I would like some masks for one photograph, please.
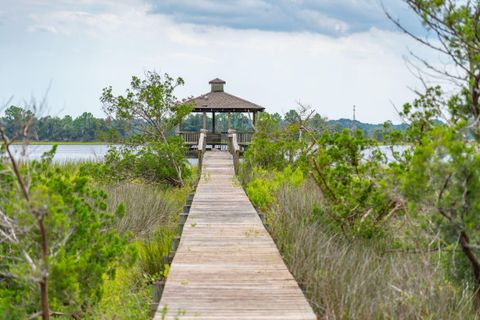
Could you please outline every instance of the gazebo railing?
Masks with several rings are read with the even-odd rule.
[[[178,135],[182,137],[186,144],[193,145],[197,145],[200,137],[200,132],[193,132],[181,131],[183,132],[178,132]]]
[[[253,132],[237,132],[237,140],[238,144],[250,144],[252,140],[253,136]]]
[[[229,144],[228,132],[217,132],[213,133],[208,131],[205,136],[206,144],[209,145],[216,145],[218,146],[225,145],[225,146]],[[186,144],[192,146],[194,149],[198,144],[200,136],[200,132],[181,131],[176,134],[182,137]],[[253,137],[253,132],[236,132],[237,142],[240,145],[246,145],[250,144]]]

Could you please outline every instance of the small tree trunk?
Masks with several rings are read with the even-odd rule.
[[[475,306],[477,310],[480,310],[480,262],[473,251],[470,245],[470,241],[468,236],[465,231],[461,231],[459,241],[463,252],[468,259],[471,265],[474,274],[475,284]]]
[[[40,231],[41,241],[41,249],[42,267],[41,265],[42,277],[40,283],[40,292],[41,300],[42,318],[44,320],[50,320],[50,314],[48,296],[48,253],[47,238],[46,229],[44,223],[44,218],[41,212],[38,218],[38,223]]]

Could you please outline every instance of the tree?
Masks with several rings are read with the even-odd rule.
[[[179,78],[175,79],[166,74],[163,77],[155,72],[147,72],[144,79],[133,76],[130,84],[131,88],[127,89],[125,95],[114,96],[111,86],[103,89],[102,95],[100,99],[107,114],[119,119],[130,120],[134,120],[141,119],[144,124],[141,128],[144,138],[148,141],[156,141],[167,145],[172,144],[179,143],[178,139],[167,139],[167,132],[177,126],[186,115],[191,112],[191,105],[179,104],[173,93],[176,87],[184,84],[183,79]],[[184,186],[182,167],[182,163],[183,159],[178,159],[175,154],[168,151],[176,149],[169,147],[156,149],[166,151],[165,155],[177,174],[174,183],[179,186]]]
[[[299,114],[296,110],[292,109],[291,108],[284,116],[284,120],[287,125],[289,124],[293,124],[298,123],[301,119],[300,115]]]
[[[446,56],[453,65],[457,67],[457,72],[449,70],[448,65],[443,68],[438,67],[416,55],[412,53],[414,57],[418,60],[429,70],[434,72],[458,85],[466,99],[467,104],[456,106],[452,111],[454,116],[468,117],[475,129],[471,132],[479,136],[480,119],[480,1],[465,1],[443,0],[436,1],[426,0],[403,0],[419,17],[428,34],[424,37],[417,35],[406,28],[390,14],[386,12],[388,17],[402,30],[419,42]]]
[[[13,105],[5,110],[5,116],[1,122],[0,120],[0,125],[2,125],[5,131],[5,133],[11,137],[15,137],[24,136],[28,132],[29,136],[32,134],[31,130],[26,130],[27,128],[29,129],[34,125],[35,119],[34,114],[32,111]]]
[[[38,318],[49,319],[51,315],[64,315],[78,319],[89,310],[90,306],[101,298],[101,287],[104,277],[113,271],[121,256],[127,248],[127,237],[116,232],[115,225],[116,219],[122,215],[123,206],[119,206],[114,212],[108,211],[105,201],[107,195],[90,184],[89,179],[74,172],[69,172],[51,164],[56,147],[44,154],[41,160],[19,164],[15,158],[11,146],[14,141],[8,136],[4,127],[0,125],[0,138],[2,142],[0,152],[0,218],[0,276],[0,314],[6,318]],[[21,131],[12,135],[28,143],[29,121],[19,126]]]
[[[421,43],[445,55],[456,68],[457,72],[453,72],[448,67],[440,68],[419,57],[414,55],[429,70],[456,84],[459,88],[458,92],[446,98],[440,87],[429,88],[412,103],[404,105],[402,116],[411,123],[406,133],[407,141],[413,143],[413,151],[406,153],[407,162],[402,163],[404,173],[400,172],[404,193],[415,212],[431,214],[431,222],[436,225],[446,246],[460,247],[464,258],[469,264],[476,291],[477,306],[480,306],[480,204],[479,200],[480,192],[479,152],[480,146],[480,7],[479,1],[425,0],[403,0],[407,5],[419,16],[428,33],[424,38],[408,30],[388,13],[388,17],[402,30]],[[455,256],[457,266],[463,261],[460,256]],[[445,124],[439,124],[438,118],[444,119]],[[469,277],[463,274],[463,280]]]

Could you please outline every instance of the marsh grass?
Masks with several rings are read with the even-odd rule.
[[[113,184],[105,186],[104,189],[108,194],[109,206],[113,208],[121,203],[125,205],[126,209],[126,213],[117,226],[120,232],[125,232],[130,231],[138,238],[147,239],[160,229],[167,231],[178,223],[179,214],[186,200],[188,193],[188,188],[182,189],[175,189],[140,183],[128,183]]]
[[[150,279],[154,279],[156,280],[164,278],[168,275],[169,267],[168,257],[170,253],[173,239],[176,233],[176,229],[172,228],[161,228],[144,240],[140,247],[139,254],[139,266],[143,274]]]
[[[178,234],[178,227],[179,215],[188,195],[189,187],[181,189],[175,188],[167,188],[160,186],[136,183],[124,183],[116,185],[110,185],[105,188],[109,195],[109,203],[112,207],[122,203],[126,206],[126,213],[117,226],[120,233],[131,232],[137,240],[138,248],[138,265],[143,276],[152,280],[164,278],[168,272],[168,257],[170,253],[173,239]]]
[[[151,282],[164,278],[168,272],[168,258],[171,248],[171,243],[177,232],[177,226],[179,215],[188,195],[189,187],[183,189],[162,187],[157,185],[151,185],[142,183],[124,182],[124,183],[105,185],[101,187],[108,193],[109,208],[113,208],[121,203],[125,205],[125,214],[117,226],[119,232],[130,232],[133,236],[132,241],[137,249],[138,258],[135,264],[128,268],[119,268],[114,279],[106,279],[104,287],[104,294],[94,319],[149,319],[149,308],[153,298]]]
[[[322,201],[314,185],[309,180],[299,188],[284,187],[277,193],[278,205],[266,214],[268,228],[281,252],[290,270],[301,286],[314,309],[321,319],[479,319],[472,311],[472,290],[447,281],[447,277],[435,258],[435,253],[420,253],[388,252],[387,248],[390,240],[347,240],[342,236],[331,232],[310,216],[314,206]]]

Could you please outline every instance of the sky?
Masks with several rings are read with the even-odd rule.
[[[148,70],[182,77],[186,84],[175,92],[178,98],[200,95],[210,90],[208,82],[217,77],[226,81],[225,91],[264,106],[268,112],[284,113],[301,103],[310,106],[329,119],[351,118],[353,105],[357,108],[357,120],[378,124],[385,121],[401,122],[395,109],[415,98],[412,89],[422,86],[404,61],[411,50],[432,61],[439,58],[398,30],[385,16],[380,0],[0,0],[0,107],[9,104],[25,104],[33,98],[38,101],[46,97],[48,106],[42,113],[61,116],[68,114],[75,116],[88,111],[99,117],[104,117],[99,98],[104,87],[111,85],[115,93],[124,93],[133,74],[141,76]],[[383,0],[384,7],[415,33],[423,33],[418,20],[400,0]]]

